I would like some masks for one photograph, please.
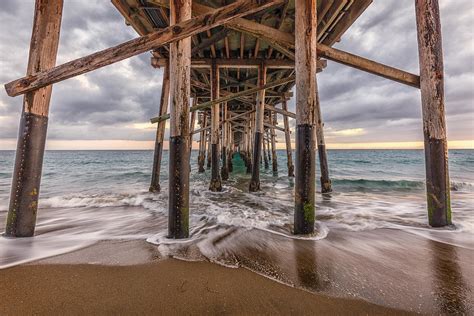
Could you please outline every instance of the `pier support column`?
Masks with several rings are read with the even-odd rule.
[[[276,135],[275,128],[271,126],[270,130],[271,134],[271,143],[272,163],[272,170],[274,174],[278,174],[278,166],[276,148]],[[270,114],[270,121],[272,126],[277,124],[277,113],[275,112]]]
[[[288,176],[290,177],[294,177],[294,169],[292,157],[292,149],[290,132],[288,116],[284,115],[283,117],[284,123],[285,135],[285,139],[287,155],[287,160]],[[286,97],[283,97],[282,102],[282,108],[284,111],[288,111],[286,100]]]
[[[331,181],[329,177],[329,171],[327,159],[327,153],[325,144],[324,131],[324,125],[322,121],[322,116],[321,112],[319,98],[319,94],[316,90],[316,136],[318,144],[318,152],[321,172],[321,176],[320,180],[321,184],[321,193],[327,193],[332,192],[332,188]]]
[[[232,126],[230,122],[228,125],[228,156],[227,160],[228,166],[228,172],[232,172],[233,171],[233,167],[232,160],[234,152],[233,135]]]
[[[164,136],[165,131],[166,121],[162,120],[163,121],[158,122],[156,135],[154,153],[153,166],[151,182],[149,189],[149,192],[160,192],[161,188],[159,183],[159,179],[161,167],[162,156]],[[165,115],[168,111],[169,95],[169,65],[164,67],[160,103],[159,116]]]
[[[269,161],[272,161],[271,154],[271,144],[270,140],[271,138],[269,130],[269,128],[266,133],[267,135],[266,139],[267,145],[267,157]]]
[[[222,161],[221,176],[222,180],[228,180],[229,176],[229,173],[227,159],[227,153],[228,147],[227,149],[228,141],[228,119],[227,102],[223,104],[222,111],[222,121],[223,119],[222,128],[222,151],[221,155],[222,157]]]
[[[208,170],[209,169],[211,168],[211,146],[211,130],[208,130],[208,132],[206,132],[207,151],[207,162],[206,166]],[[211,125],[210,123],[209,125]]]
[[[25,94],[23,101],[23,108],[20,123],[11,191],[10,200],[5,232],[5,236],[16,237],[30,237],[34,235],[41,179],[43,161],[47,130],[49,108],[52,90],[52,85]],[[63,5],[63,0],[36,0],[35,11],[29,55],[27,74],[28,75],[55,67],[59,39]]]
[[[252,171],[252,175],[249,187],[249,192],[255,192],[260,190],[260,166],[262,147],[262,143],[264,135],[264,122],[265,100],[265,90],[260,90],[258,93],[258,98],[256,106],[255,119],[255,123],[254,128],[255,128],[253,148]],[[259,66],[258,75],[258,85],[262,86],[266,84],[266,68],[263,64]]]
[[[189,157],[191,158],[192,151],[192,147],[194,132],[194,128],[196,119],[197,111],[192,111],[191,114],[190,124],[189,131]],[[193,99],[192,106],[198,105],[197,104],[197,99],[195,96]]]
[[[421,94],[424,138],[426,174],[427,203],[428,207],[429,224],[434,227],[441,227],[451,224],[450,187],[448,168],[448,153],[446,131],[444,96],[444,77],[442,43],[439,6],[438,0],[415,0],[418,37],[418,43],[420,67]]]
[[[246,143],[246,157],[247,165],[246,163],[247,170],[246,168],[246,173],[249,174],[252,172],[252,168],[251,149],[251,142],[252,132],[251,123],[253,120],[253,114],[250,114],[250,118],[248,124],[247,123]]]
[[[222,191],[222,187],[221,178],[219,167],[219,128],[220,114],[219,112],[220,104],[213,104],[211,110],[211,180],[209,188],[212,191]],[[213,64],[211,68],[211,98],[213,101],[219,98],[219,70],[216,64]]]
[[[168,224],[169,230],[168,237],[176,239],[189,237],[189,119],[190,83],[191,57],[191,38],[189,37],[170,44],[170,127],[169,162],[169,215]],[[170,1],[170,25],[191,19],[191,0]]]
[[[206,130],[202,130],[200,133],[199,155],[198,158],[198,172],[201,173],[205,172],[204,166],[205,162],[206,146]],[[205,128],[207,123],[207,117],[205,112],[203,112],[202,114],[201,112],[200,125],[201,129]]]
[[[315,129],[316,117],[315,113],[317,86],[316,80],[317,62],[316,41],[317,23],[316,0],[296,0],[295,23],[295,59],[296,81],[296,132],[295,199],[294,230],[294,234],[310,234],[314,232],[315,212]]]
[[[264,164],[265,169],[267,169],[269,168],[269,164],[268,157],[266,153],[266,140],[265,133],[266,135],[265,131],[263,134],[262,147],[263,152]]]

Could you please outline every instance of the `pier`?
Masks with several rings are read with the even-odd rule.
[[[54,84],[98,69],[140,54],[150,54],[150,66],[163,72],[161,95],[156,117],[149,119],[156,127],[154,157],[150,163],[151,177],[149,192],[160,192],[161,161],[164,154],[169,155],[169,197],[168,238],[189,238],[189,216],[190,164],[196,164],[199,172],[208,175],[210,192],[224,191],[227,179],[232,178],[232,158],[237,152],[244,161],[249,175],[248,192],[262,191],[260,172],[263,167],[271,170],[278,175],[277,137],[284,139],[289,177],[294,177],[294,234],[308,235],[314,232],[316,211],[315,196],[318,184],[323,195],[333,191],[329,170],[324,133],[324,121],[319,99],[317,73],[330,70],[330,63],[334,62],[418,89],[421,95],[426,175],[427,219],[432,228],[451,225],[451,213],[444,97],[444,78],[441,27],[438,0],[415,0],[420,74],[413,74],[333,47],[371,4],[373,0],[240,0],[233,2],[220,0],[208,1],[176,0],[112,0],[113,5],[137,33],[135,39],[56,66],[64,0],[36,0],[28,65],[25,76],[4,84],[10,97],[24,96],[6,227],[6,237],[30,237],[34,235],[37,215],[51,95]],[[198,161],[190,161],[193,137],[199,139]],[[169,152],[164,152],[166,122],[169,122]],[[288,102],[293,97],[296,101],[296,112],[289,111]],[[319,166],[321,178],[316,180],[316,170]]]

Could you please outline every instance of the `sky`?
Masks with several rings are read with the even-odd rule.
[[[149,123],[149,119],[157,114],[161,89],[162,71],[150,67],[150,53],[145,53],[113,65],[55,84],[51,101],[47,149],[153,149],[156,126]],[[328,66],[318,77],[319,92],[328,148],[423,148],[420,92],[416,89],[328,61]],[[474,11],[474,2],[470,0],[440,0],[444,52],[447,126],[450,148],[474,148]],[[414,0],[375,0],[334,47],[392,66],[418,74],[418,60]],[[57,63],[58,65],[137,37],[132,28],[125,25],[124,20],[109,0],[65,0]],[[0,84],[6,83],[23,76],[26,72],[34,9],[34,0],[0,0]],[[0,149],[15,149],[23,97],[10,97],[0,87]],[[279,147],[284,146],[284,136],[278,132]],[[294,97],[289,104],[290,111],[294,111]],[[294,127],[294,119],[289,124]]]

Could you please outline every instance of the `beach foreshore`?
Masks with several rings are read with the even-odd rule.
[[[43,262],[0,270],[0,277],[2,281],[0,315],[43,315],[66,314],[70,315],[97,314],[105,315],[140,314],[282,314],[314,315],[341,314],[363,315],[372,314],[396,315],[409,313],[404,311],[383,307],[360,300],[337,298],[311,293],[278,283],[245,269],[231,269],[207,262],[189,262],[172,259],[167,259],[154,262],[123,266],[94,264],[50,264]],[[108,251],[126,246],[132,251],[126,255],[119,255],[110,260],[129,260],[136,263],[146,258],[147,244],[132,243],[113,243]],[[67,263],[77,256],[82,256],[82,261],[92,249],[105,249],[102,245],[55,258],[59,262]]]
[[[365,232],[331,231],[327,238],[317,241],[296,240],[281,236],[275,244],[267,237],[268,232],[260,230],[239,234],[235,231],[228,241],[215,240],[214,250],[220,249],[227,256],[214,258],[217,263],[204,259],[192,262],[168,257],[159,251],[159,247],[144,240],[105,240],[75,251],[0,270],[1,289],[0,315],[59,314],[204,314],[406,314],[411,312],[425,314],[471,314],[473,305],[472,292],[474,276],[472,265],[474,251],[468,246],[448,244],[447,233],[454,239],[455,233],[429,231],[428,237],[393,229],[380,229]],[[189,245],[176,253],[192,258],[196,249]],[[233,257],[240,268],[222,267],[228,256]],[[434,241],[442,236],[446,242]],[[238,239],[246,236],[245,242]]]

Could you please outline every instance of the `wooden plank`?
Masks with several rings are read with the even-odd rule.
[[[37,73],[18,79],[6,84],[5,88],[9,96],[15,96],[47,86],[103,67],[170,43],[202,32],[223,24],[237,18],[279,5],[284,2],[281,0],[276,0],[259,5],[253,1],[246,1],[242,0],[193,18],[168,27],[162,30],[139,37],[121,44],[95,53],[69,62],[45,71],[41,71]]]

